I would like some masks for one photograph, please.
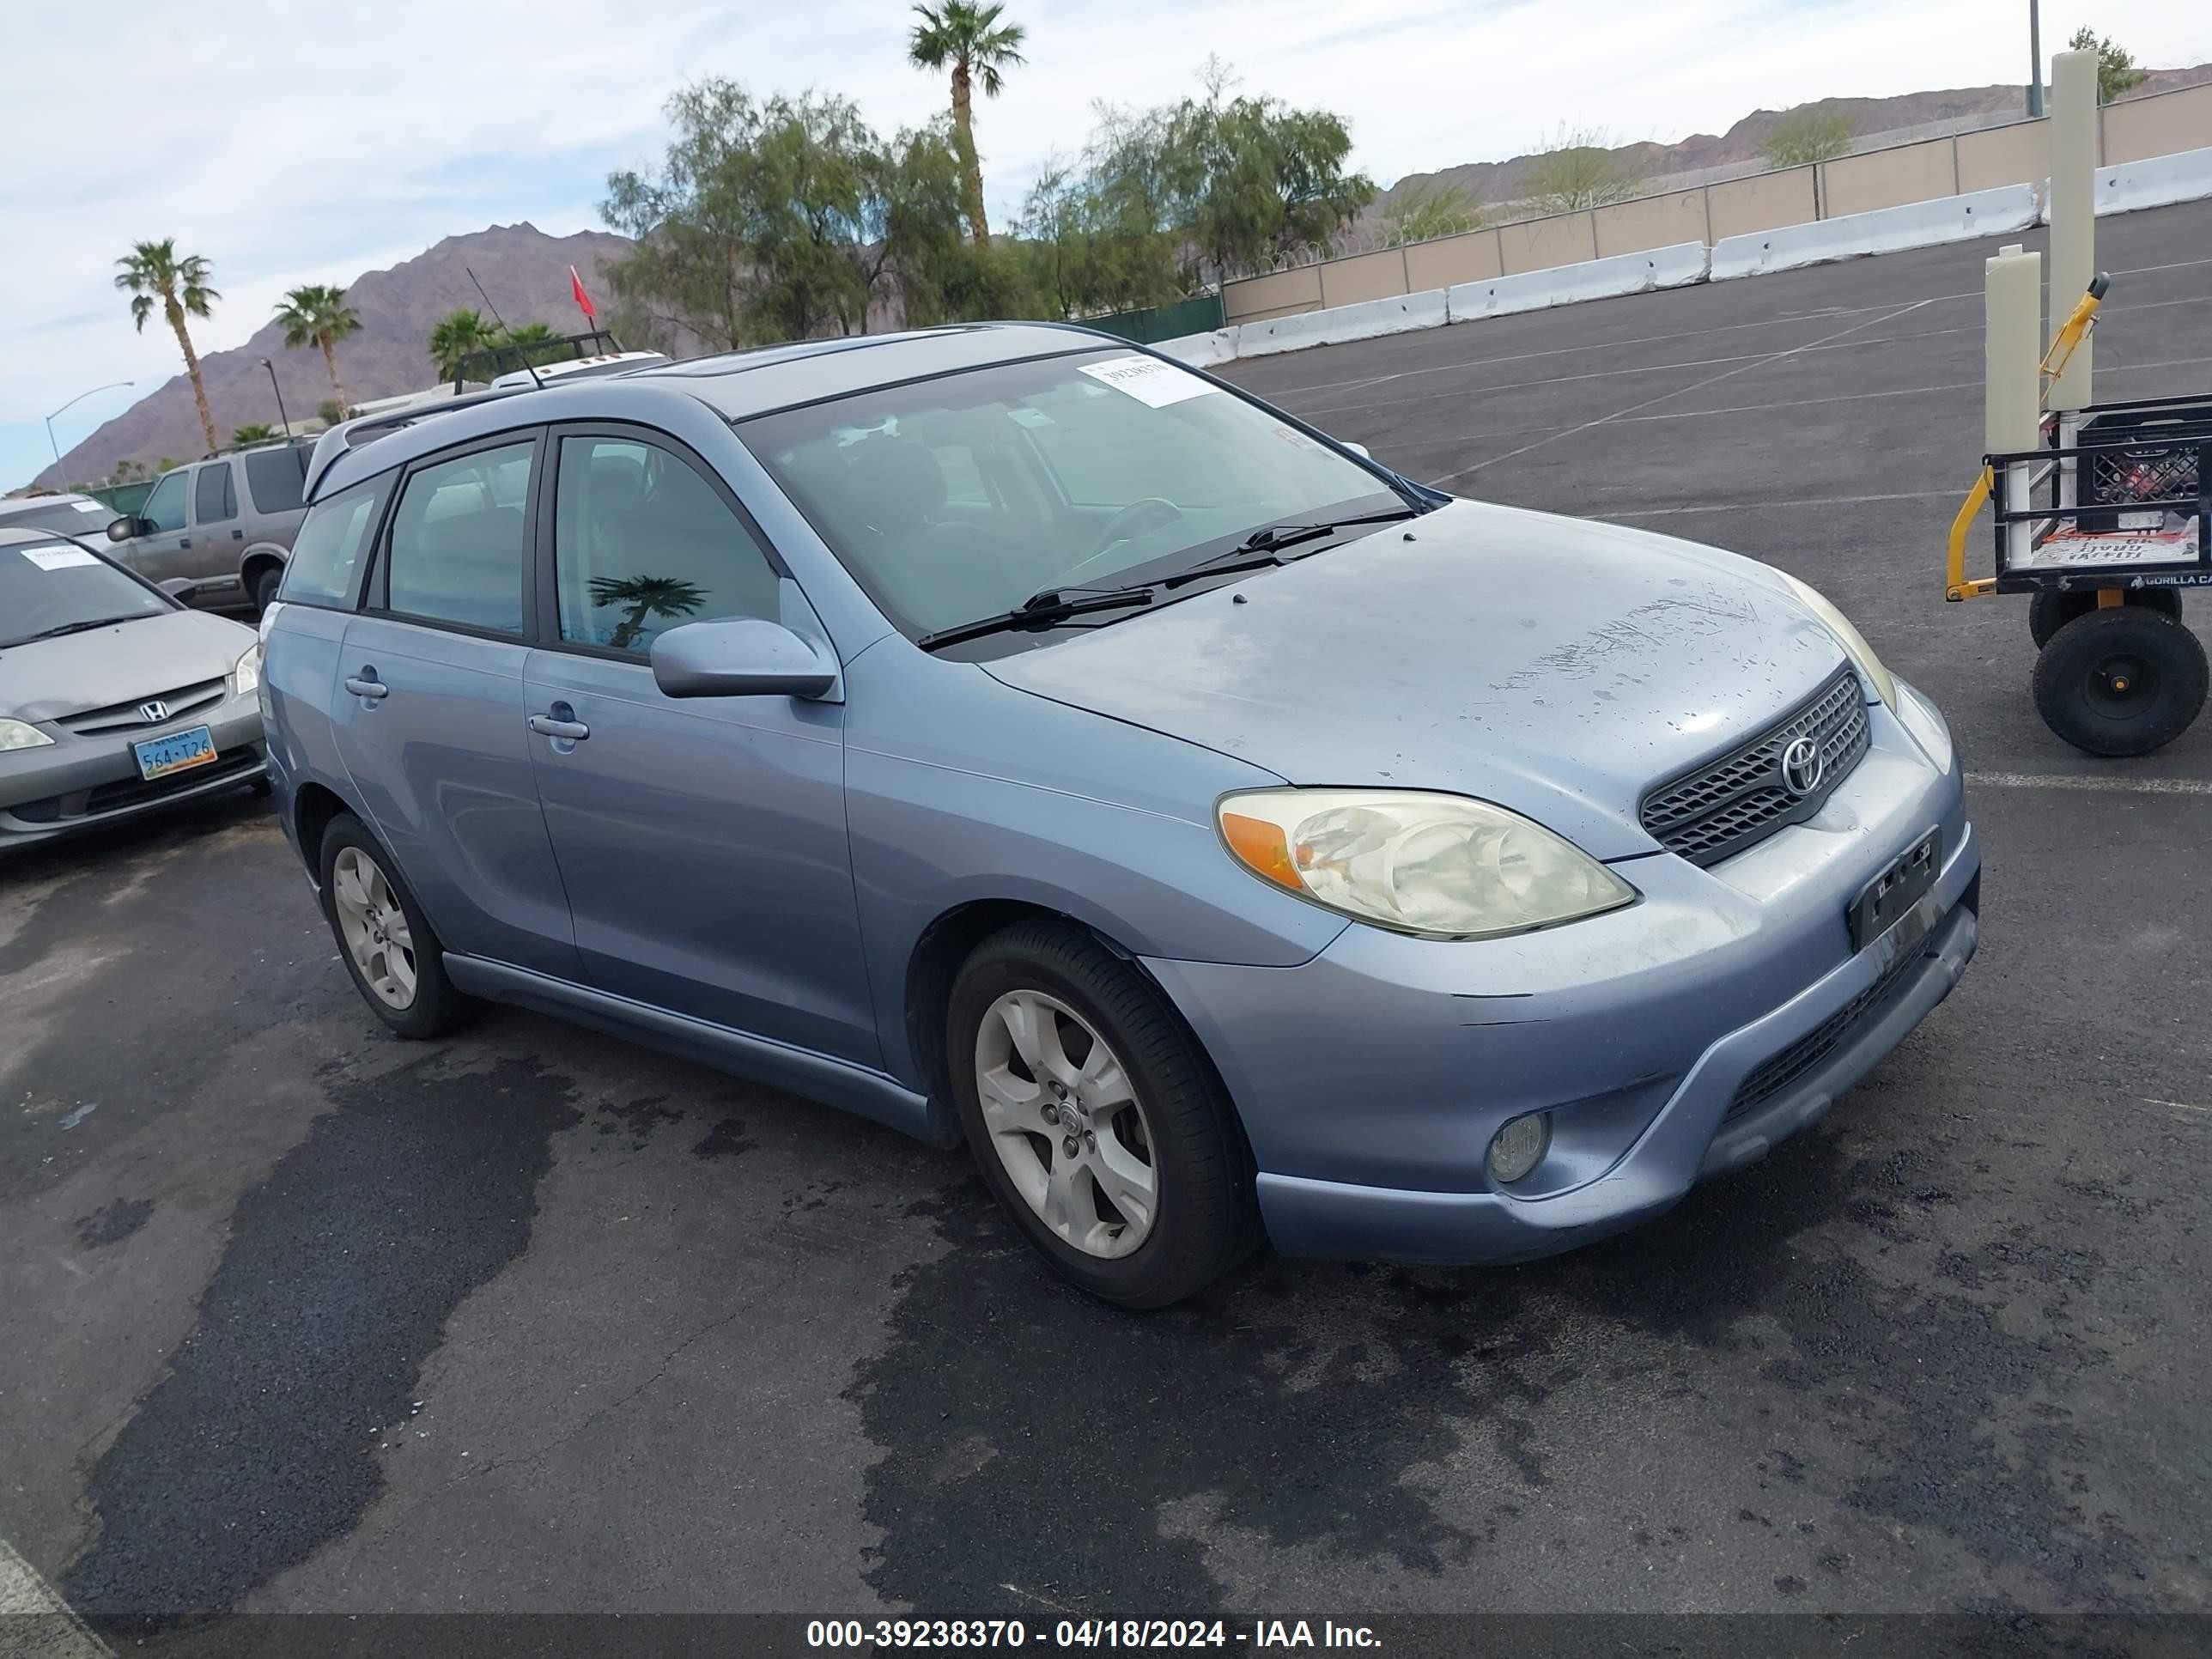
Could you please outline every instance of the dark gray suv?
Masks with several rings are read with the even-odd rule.
[[[202,609],[262,609],[274,598],[304,512],[302,485],[313,439],[297,439],[212,457],[163,474],[136,516],[119,517],[107,527],[116,558],[143,577]]]

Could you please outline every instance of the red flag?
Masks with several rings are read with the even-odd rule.
[[[575,268],[572,265],[570,269],[574,300],[587,319],[596,324],[595,308],[582,283]]]

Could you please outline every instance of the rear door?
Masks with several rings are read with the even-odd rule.
[[[237,572],[239,554],[245,537],[234,460],[225,458],[203,463],[192,471],[188,539],[179,558],[177,573],[199,583],[190,597],[198,605],[219,606],[236,605],[242,597]]]
[[[881,1060],[864,963],[845,821],[842,704],[779,696],[672,699],[657,689],[647,653],[658,634],[686,623],[757,616],[820,635],[805,599],[726,483],[669,436],[635,427],[556,427],[557,454],[541,488],[541,648],[530,655],[526,678],[532,753],[588,981],[610,993],[863,1065]]]
[[[573,929],[526,747],[524,671],[532,647],[533,475],[543,436],[534,430],[498,436],[422,459],[404,472],[381,538],[363,610],[347,624],[332,700],[338,750],[373,821],[447,948],[572,981],[580,977]]]

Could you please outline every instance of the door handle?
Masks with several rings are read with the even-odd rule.
[[[191,539],[188,537],[180,538],[178,546],[182,550],[190,549],[191,545]]]
[[[234,541],[243,540],[243,536],[242,529],[234,529],[231,532]]]
[[[352,694],[371,702],[380,700],[388,694],[390,688],[377,678],[373,666],[365,666],[358,676],[346,678],[343,681],[344,688]]]
[[[528,726],[532,732],[550,738],[572,741],[583,740],[590,736],[590,728],[586,723],[572,719],[561,719],[550,714],[533,714],[528,718]],[[565,704],[556,707],[566,708]]]

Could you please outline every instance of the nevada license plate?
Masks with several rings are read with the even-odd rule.
[[[215,762],[218,758],[210,728],[204,726],[135,743],[131,747],[143,777],[149,781]]]
[[[1938,872],[1940,830],[1931,830],[1869,883],[1855,900],[1848,914],[1853,950],[1862,950],[1881,938],[1906,916],[1933,887]]]

